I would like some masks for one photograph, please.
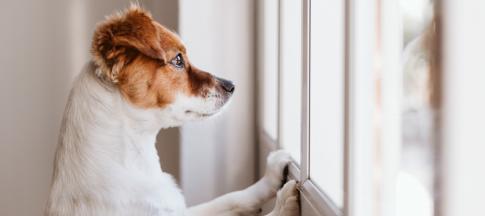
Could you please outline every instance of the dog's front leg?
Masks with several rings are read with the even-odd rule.
[[[300,211],[298,199],[298,192],[296,188],[296,182],[295,180],[291,180],[285,184],[281,190],[279,190],[277,194],[275,206],[273,210],[267,215],[265,216],[298,216],[300,213]]]
[[[234,192],[227,194],[207,203],[192,207],[189,210],[188,215],[193,216],[217,216],[222,215],[226,216],[237,215],[257,215],[261,210],[262,205],[267,201],[276,195],[276,193],[286,180],[286,176],[285,170],[291,159],[289,155],[282,150],[273,152],[268,156],[266,170],[264,177],[258,181],[258,182],[243,190]]]

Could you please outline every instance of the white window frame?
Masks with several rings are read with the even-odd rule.
[[[301,105],[302,109],[301,118],[301,145],[300,168],[294,164],[290,167],[290,177],[298,180],[301,184],[300,191],[300,195],[302,203],[302,215],[311,215],[316,213],[319,215],[327,215],[331,216],[342,215],[343,213],[324,192],[320,190],[316,184],[310,178],[310,80],[310,53],[311,39],[310,35],[311,17],[311,0],[303,0],[302,13],[302,90]]]
[[[325,195],[309,177],[309,105],[309,85],[308,81],[309,73],[309,52],[310,38],[309,34],[310,16],[310,0],[304,0],[302,8],[303,12],[302,39],[303,44],[302,47],[302,77],[302,93],[301,140],[301,162],[299,166],[294,163],[291,164],[289,170],[289,177],[300,182],[300,195],[303,215],[316,215],[337,216],[343,214],[342,210],[335,206],[329,197]],[[264,162],[265,156],[271,151],[280,148],[278,139],[281,129],[278,123],[278,130],[277,140],[273,139],[265,132],[263,128],[259,129],[260,152],[260,161]],[[280,2],[277,0],[278,9],[278,37],[279,37],[281,23],[280,22]],[[281,96],[278,90],[278,113],[280,113],[279,109],[281,100]],[[264,163],[260,163],[260,171],[264,171]],[[280,56],[278,56],[278,72],[280,64]],[[260,110],[264,110],[264,105],[260,105]],[[278,80],[278,88],[279,90],[281,80]],[[280,46],[279,39],[278,39],[278,50]],[[265,10],[260,4],[260,9]],[[280,54],[279,49],[276,53]],[[264,83],[264,79],[260,82]],[[279,114],[277,115],[281,118]]]
[[[398,17],[398,2],[370,0],[345,0],[345,63],[344,80],[345,84],[344,147],[344,182],[343,195],[344,199],[342,208],[338,208],[333,202],[310,178],[309,120],[310,116],[309,107],[310,42],[310,16],[311,0],[303,0],[302,51],[302,86],[301,151],[300,164],[293,163],[290,167],[290,177],[300,182],[300,192],[302,211],[302,215],[314,215],[337,216],[343,215],[354,216],[394,215],[389,213],[393,210],[393,196],[392,191],[395,181],[392,177],[398,162],[395,156],[400,145],[400,118],[394,116],[400,116],[400,104],[393,102],[392,97],[400,97],[401,92],[394,87],[401,84],[400,73],[400,48],[393,44],[401,44],[400,38],[393,34],[384,34],[388,32],[392,32],[400,21]],[[259,131],[259,141],[260,175],[264,169],[265,156],[271,151],[279,148],[279,134],[276,140],[271,138],[260,126]],[[375,167],[376,158],[380,159],[383,166],[380,171],[386,181],[384,185],[377,187],[375,179],[376,174]],[[375,113],[376,109],[385,109],[379,117],[385,120],[380,120],[381,134],[387,135],[375,135]],[[382,105],[376,105],[376,99],[375,91],[378,85],[387,92],[381,96]],[[392,143],[385,146],[390,155],[383,154],[377,155],[376,148],[382,148],[381,142]],[[385,203],[377,203],[375,197],[386,198]],[[376,66],[375,61],[379,59],[388,63]],[[260,114],[263,109],[264,101],[260,100]],[[264,12],[264,0],[258,7]],[[260,25],[259,37],[265,37]],[[279,0],[275,0],[278,6],[278,18],[280,15]],[[258,48],[264,46],[260,39]],[[264,56],[260,56],[259,60],[264,61]],[[377,76],[383,81],[378,83]],[[387,72],[379,74],[380,70]],[[376,42],[377,37],[382,40]],[[278,62],[278,74],[280,62]],[[264,84],[265,80],[259,80]],[[376,46],[379,42],[380,48]],[[279,107],[281,103],[278,98]],[[281,22],[276,25],[281,26]]]
[[[399,60],[402,48],[396,45],[401,43],[399,36],[392,34],[400,24],[397,1],[359,0],[346,0],[345,77],[346,86],[345,99],[345,148],[344,205],[342,209],[337,209],[326,195],[310,180],[302,181],[301,190],[302,215],[351,216],[382,216],[395,215],[392,187],[395,183],[394,174],[397,163],[394,158],[399,150],[400,119],[396,119],[400,106],[390,98],[402,96],[394,85],[401,85]],[[485,193],[483,165],[485,161],[483,154],[485,138],[481,125],[485,120],[485,97],[483,97],[485,76],[482,72],[484,67],[481,53],[485,48],[483,28],[477,28],[485,21],[485,16],[482,10],[485,6],[482,1],[466,0],[461,1],[444,0],[438,1],[435,13],[438,14],[438,57],[441,69],[441,77],[436,81],[440,86],[441,104],[438,125],[438,148],[436,152],[438,159],[437,192],[440,196],[435,202],[435,215],[473,215],[483,211],[483,200],[481,196]],[[308,178],[308,108],[304,102],[302,115],[302,156],[301,171],[295,163],[290,166],[290,177],[301,181]],[[306,80],[308,73],[308,12],[310,0],[304,0],[304,32],[303,73],[304,101],[308,100],[308,87]],[[278,148],[277,141],[267,135],[263,129],[259,127],[260,151],[260,165],[264,164],[266,156],[269,152]],[[381,105],[378,109],[386,109],[380,115],[381,135],[374,134],[375,129],[372,124],[376,107],[374,103],[377,77],[382,82],[379,87],[384,89],[385,93],[380,96]],[[379,168],[383,185],[376,186],[374,164],[376,157],[386,164]],[[383,147],[380,143],[386,143],[386,154],[375,152],[377,147]],[[378,55],[381,64],[375,64]],[[260,172],[264,171],[264,167],[260,166]],[[377,202],[374,197],[381,197]],[[266,1],[258,1],[259,5]]]
[[[439,6],[438,26],[443,36],[438,39],[441,47],[437,48],[441,51],[439,56],[442,69],[441,86],[442,101],[440,127],[440,157],[442,161],[440,185],[442,190],[438,205],[440,216],[468,215],[482,215],[485,209],[483,195],[485,191],[485,172],[483,168],[485,163],[484,151],[485,135],[483,131],[483,123],[485,119],[485,99],[484,95],[485,89],[485,79],[483,59],[483,50],[485,50],[485,32],[482,27],[485,22],[485,2],[472,0],[453,1],[449,0],[443,0]]]

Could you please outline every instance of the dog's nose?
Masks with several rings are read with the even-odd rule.
[[[231,81],[220,78],[217,78],[217,79],[222,87],[225,91],[232,94],[234,92],[235,88],[234,84]]]

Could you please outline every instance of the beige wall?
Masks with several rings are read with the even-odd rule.
[[[209,200],[217,196],[234,190],[241,189],[255,181],[257,159],[255,155],[256,147],[255,130],[255,100],[256,96],[255,67],[255,1],[250,0],[238,1],[216,0],[180,0],[180,33],[188,48],[188,54],[191,61],[198,67],[214,74],[234,81],[236,88],[232,101],[222,114],[204,121],[191,123],[184,126],[181,131],[181,163],[182,186],[188,206]]]
[[[61,116],[72,79],[80,70],[83,64],[90,59],[88,51],[94,25],[106,15],[129,5],[128,1],[106,0],[101,1],[93,0],[47,0],[43,1],[33,0],[3,1],[0,10],[0,48],[0,125],[0,215],[31,216],[41,214],[49,190],[53,158],[56,145]],[[143,5],[152,10],[154,17],[172,29],[177,30],[178,20],[178,2],[172,0],[140,1]],[[168,159],[164,164],[165,170],[178,172],[178,146],[173,144],[178,144],[178,129],[165,131],[158,136],[161,141],[158,146],[162,150],[162,158]]]

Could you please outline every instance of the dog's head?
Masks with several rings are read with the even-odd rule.
[[[234,92],[234,86],[232,82],[214,76],[197,68],[190,63],[186,49],[178,36],[153,20],[150,14],[137,6],[132,6],[124,12],[109,17],[103,22],[98,25],[93,37],[92,48],[93,59],[98,68],[98,74],[100,78],[112,83],[120,91],[123,98],[137,108],[163,111],[164,115],[174,122],[175,126],[186,121],[204,118],[217,113],[227,102]]]

